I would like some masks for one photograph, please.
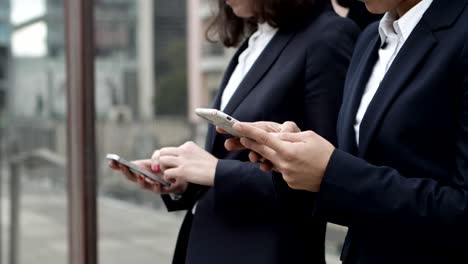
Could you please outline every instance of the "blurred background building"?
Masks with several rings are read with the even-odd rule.
[[[127,0],[103,1],[105,0],[96,1],[95,13],[96,17],[95,37],[96,47],[96,67],[99,73],[96,77],[97,95],[100,99],[96,103],[98,117],[102,119],[107,117],[110,108],[125,105],[130,113],[138,117],[138,95],[136,87],[137,83],[136,72],[136,15],[135,1]],[[65,114],[65,80],[64,63],[65,49],[63,0],[44,0],[40,3],[44,6],[43,12],[17,23],[24,24],[21,28],[43,25],[45,29],[45,39],[41,40],[45,48],[43,56],[22,56],[15,66],[23,77],[26,71],[30,77],[29,80],[19,81],[16,85],[14,98],[22,98],[27,94],[31,101],[25,106],[17,102],[12,112],[15,115],[30,117],[38,114],[48,118],[61,119]],[[135,93],[128,92],[131,86]]]
[[[96,88],[100,98],[105,99],[97,102],[98,116],[105,117],[109,112],[109,107],[113,107],[130,115],[133,119],[149,118],[157,114],[168,115],[186,115],[186,94],[187,89],[186,68],[186,9],[185,0],[155,1],[149,5],[143,1],[127,0],[97,0],[95,6],[95,24],[96,60],[98,71]],[[48,31],[47,38],[47,47],[50,56],[60,60],[64,55],[63,8],[62,0],[47,0],[45,19]],[[154,96],[149,101],[140,97],[144,94],[137,87],[142,88],[138,81],[138,62],[139,34],[145,36],[140,40],[153,44],[153,65],[152,74],[154,91],[148,93]],[[151,32],[147,32],[142,22],[147,14],[151,15]],[[145,112],[140,107],[143,103],[150,104],[150,110]],[[146,7],[154,9],[147,12]],[[143,10],[138,4],[144,5]]]
[[[10,3],[7,1],[1,1],[0,4],[0,115],[3,116],[3,112],[5,108],[6,100],[6,92],[8,85],[9,79],[10,47],[11,36],[10,19]]]
[[[154,1],[149,5],[153,10],[145,13],[152,15],[152,32],[148,32],[143,23],[145,14],[137,4],[146,1],[122,0],[97,0],[95,8],[96,73],[97,115],[101,120],[112,119],[119,114],[130,119],[152,118],[157,115],[168,116],[185,116],[192,112],[187,97],[191,85],[197,86],[198,99],[195,106],[208,106],[216,93],[226,66],[235,49],[226,49],[219,43],[212,43],[205,40],[205,32],[217,7],[217,2],[213,0],[194,0],[199,6],[199,10],[187,10],[186,0]],[[21,116],[30,117],[39,115],[50,118],[63,118],[65,111],[65,74],[63,70],[64,56],[64,31],[63,0],[44,0],[44,12],[17,23],[16,27],[18,31],[41,24],[45,27],[45,56],[23,56],[14,62],[16,67],[23,77],[26,72],[31,77],[26,80],[19,78],[12,98],[28,98],[26,106],[17,101],[13,104],[12,114]],[[146,91],[139,75],[141,68],[138,57],[145,45],[138,41],[152,43],[152,91]],[[200,47],[196,52],[199,57],[198,63],[188,65],[187,58],[188,45]],[[198,75],[199,84],[191,84],[187,78],[189,68]],[[200,33],[194,40],[188,40],[189,29]],[[190,13],[198,19],[197,23],[188,23],[187,17]],[[148,106],[142,110],[143,103]]]
[[[156,87],[154,104],[155,106],[154,113],[160,115],[169,115],[186,116],[188,111],[187,104],[187,91],[188,87],[187,70],[187,7],[186,0],[178,0],[164,1],[154,1],[154,55],[155,85]]]

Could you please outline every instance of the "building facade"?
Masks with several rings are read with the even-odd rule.
[[[138,85],[137,77],[138,67],[136,55],[137,14],[136,1],[130,0],[97,0],[95,9],[96,77],[96,95],[101,99],[96,101],[96,110],[99,120],[105,120],[121,109],[125,116],[137,119],[140,113],[139,90],[134,88]],[[65,63],[64,2],[60,0],[44,0],[45,12],[38,17],[30,18],[31,22],[25,23],[24,27],[39,23],[44,23],[47,29],[45,44],[47,52],[43,57],[14,57],[14,68],[17,73],[14,77],[15,87],[11,98],[13,115],[25,117],[39,117],[57,119],[64,119],[66,111],[66,84]],[[26,72],[30,78],[22,78]]]
[[[110,105],[118,112],[123,111],[132,118],[141,119],[150,119],[157,114],[178,115],[186,115],[187,88],[186,75],[186,46],[187,41],[186,0],[137,0],[96,0],[95,5],[95,27],[97,92],[106,99],[97,103],[98,113],[106,112]],[[64,55],[63,0],[47,0],[45,19],[48,28],[47,41],[48,53],[50,57],[60,58]]]
[[[114,53],[122,53],[130,57],[135,56],[136,48],[135,39],[137,20],[137,16],[136,1],[132,0],[95,0],[95,31],[96,57],[108,56]],[[44,18],[48,29],[47,40],[48,56],[56,56],[63,55],[65,46],[64,27],[63,0],[46,0],[46,11]]]
[[[153,31],[154,37],[154,64],[155,86],[155,100],[154,102],[156,115],[172,115],[185,116],[187,113],[187,89],[188,85],[187,78],[187,47],[188,43],[187,38],[187,0],[157,0],[153,1],[154,11]]]

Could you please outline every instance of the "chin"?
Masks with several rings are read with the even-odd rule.
[[[242,12],[236,12],[236,10],[233,10],[234,13],[237,17],[245,19],[250,17],[248,16]]]
[[[362,1],[360,2],[364,2],[368,11],[371,13],[376,14],[383,14],[387,12],[387,10],[385,10],[385,9],[374,6],[370,3],[369,3],[366,1]]]

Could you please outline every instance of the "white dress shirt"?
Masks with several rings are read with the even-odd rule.
[[[427,10],[430,6],[433,0],[422,0],[405,14],[401,18],[397,19],[396,13],[392,12],[386,13],[380,22],[379,29],[379,33],[382,45],[379,51],[379,56],[363,94],[357,113],[354,125],[357,145],[359,145],[359,136],[360,126],[368,107],[371,102],[388,70],[404,44]]]
[[[262,53],[271,40],[279,29],[271,27],[268,23],[263,23],[258,25],[258,30],[251,35],[248,42],[248,47],[239,55],[238,59],[238,63],[230,78],[228,83],[222,94],[220,110],[222,110],[226,107],[230,100],[233,95],[249,71],[258,58]],[[192,214],[195,214],[198,201],[192,209]]]
[[[222,94],[221,105],[220,110],[223,110],[227,105],[229,101],[251,68],[276,33],[278,29],[272,27],[267,23],[263,23],[258,25],[258,30],[250,36],[248,43],[248,47],[242,52],[238,58],[238,63],[230,78],[228,83]]]

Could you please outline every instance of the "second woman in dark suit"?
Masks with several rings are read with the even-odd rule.
[[[170,189],[163,189],[156,183],[146,181],[139,177],[141,186],[159,193],[183,192],[181,198],[176,200],[164,194],[163,198],[169,211],[188,210],[180,233],[173,263],[195,263],[199,264],[222,263],[264,264],[285,263],[325,263],[324,246],[326,222],[312,217],[310,212],[303,210],[314,199],[313,195],[290,190],[278,174],[260,171],[257,164],[248,163],[248,151],[227,152],[224,147],[225,136],[216,133],[214,127],[209,126],[205,150],[191,142],[178,147],[169,147],[156,151],[152,160],[140,161],[135,163],[162,173],[166,179],[174,183]],[[336,120],[341,101],[344,79],[359,29],[351,21],[338,17],[327,0],[268,0],[262,1],[240,0],[219,0],[220,11],[213,27],[226,47],[236,46],[241,43],[245,35],[249,36],[240,47],[228,66],[213,106],[241,121],[268,120],[278,122],[293,120],[303,129],[313,129],[333,143],[336,139]],[[134,178],[122,168],[130,179]]]
[[[468,0],[422,0],[402,1],[365,0],[369,11],[385,14],[380,23],[369,26],[358,39],[344,88],[344,99],[338,122],[338,149],[312,131],[270,135],[264,124],[236,124],[233,132],[255,140],[241,139],[242,143],[272,162],[261,167],[265,169],[272,166],[283,172],[284,179],[294,188],[316,193],[316,200],[310,204],[310,210],[332,222],[348,226],[349,230],[342,254],[343,264],[413,264],[468,263],[468,106]],[[229,149],[238,147],[239,140],[229,140],[226,145]]]

